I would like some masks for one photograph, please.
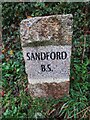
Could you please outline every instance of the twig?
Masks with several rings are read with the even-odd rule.
[[[86,44],[86,35],[84,35],[84,44],[82,54],[82,64],[84,59],[85,53],[86,48],[85,50]]]
[[[85,110],[89,111],[90,107],[89,105],[88,107],[77,113],[76,115],[78,115],[85,111]],[[75,117],[74,116],[73,114],[72,116],[67,118],[68,119]]]
[[[84,58],[85,54],[85,49],[86,43],[86,39],[87,33],[86,35],[87,28],[87,24],[84,26],[84,44],[82,54],[82,59],[81,63],[83,63]],[[86,18],[86,16],[88,13],[87,3],[86,2],[85,11],[85,20],[84,18],[86,24],[87,21]]]

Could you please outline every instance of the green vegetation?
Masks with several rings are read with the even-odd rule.
[[[37,119],[44,118],[48,120],[51,118],[54,120],[59,120],[57,119],[63,120],[72,119],[79,120],[90,119],[90,34],[90,9],[89,11],[90,6],[90,2],[84,3],[68,3],[64,2],[62,3],[2,3],[2,37],[3,41],[2,54],[2,80],[0,81],[2,85],[2,90],[0,93],[2,96],[2,120],[19,119],[23,120],[25,119],[30,120],[33,118]],[[28,83],[26,74],[25,73],[24,61],[23,58],[22,51],[20,43],[20,36],[19,29],[20,21],[27,18],[37,16],[42,16],[56,14],[70,14],[68,13],[73,14],[73,31],[72,50],[71,71],[71,77],[70,96],[65,96],[64,98],[57,100],[49,98],[50,99],[40,98],[32,99],[28,92],[27,83]]]

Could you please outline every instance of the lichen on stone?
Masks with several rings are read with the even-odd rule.
[[[70,14],[66,15],[54,15],[41,17],[37,17],[26,19],[21,22],[20,28],[21,40],[22,46],[24,46],[29,43],[31,43],[37,41],[50,41],[55,42],[59,44],[66,44],[70,45],[71,44],[72,36],[72,15]]]

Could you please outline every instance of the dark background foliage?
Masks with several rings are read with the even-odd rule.
[[[29,119],[33,118],[37,119],[42,118],[48,119],[50,118],[63,120],[64,119],[90,119],[90,2],[82,3],[69,3],[65,2],[59,3],[26,3],[16,3],[12,2],[14,3],[2,3],[2,41],[3,39],[2,48],[2,80],[1,82],[2,86],[2,90],[0,93],[2,96],[2,119],[22,119],[22,120],[26,118]],[[29,94],[27,84],[28,83],[27,79],[27,75],[25,74],[25,70],[23,57],[22,52],[20,41],[20,31],[19,33],[20,26],[20,22],[24,19],[36,16],[38,16],[53,15],[54,14],[73,14],[73,30],[72,49],[71,70],[71,74],[70,78],[71,82],[70,89],[70,96],[65,96],[65,97],[58,100],[57,100],[50,98],[49,99],[41,98],[32,99],[32,98]]]

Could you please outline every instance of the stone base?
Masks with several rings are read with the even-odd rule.
[[[69,95],[69,89],[70,81],[65,81],[67,82],[54,83],[56,82],[50,83],[45,83],[39,84],[41,83],[33,84],[29,84],[28,86],[30,91],[30,95],[33,97],[47,97],[45,98],[49,97],[47,98],[51,97],[56,98],[60,98],[64,96],[65,95]]]

